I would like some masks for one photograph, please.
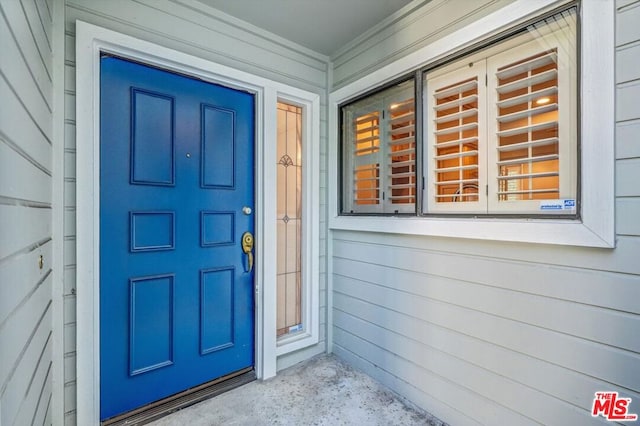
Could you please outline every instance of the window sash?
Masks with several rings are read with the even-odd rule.
[[[416,124],[415,116],[414,81],[410,80],[350,106],[343,107],[343,213],[415,213],[417,196]]]
[[[488,213],[547,214],[576,214],[575,210],[544,210],[543,205],[555,204],[560,200],[568,199],[575,200],[577,193],[577,73],[575,14],[565,13],[548,18],[549,25],[540,23],[527,34],[515,38],[511,44],[518,44],[487,59],[488,89],[488,104],[498,106],[489,108],[488,115],[489,130],[488,171]],[[522,100],[528,104],[526,110],[500,115],[500,106],[507,111]],[[516,88],[525,93],[515,99],[511,97],[506,101],[500,101],[500,96]],[[509,80],[517,77],[519,71],[527,77],[500,86],[498,77]],[[501,141],[510,138],[522,138],[518,144],[501,145]],[[546,96],[551,101],[537,106],[536,100]],[[534,39],[525,43],[521,41],[532,35]],[[509,130],[500,129],[501,123]],[[524,126],[518,126],[519,122],[524,122]]]
[[[519,35],[445,66],[425,73],[424,78],[425,91],[424,104],[425,126],[425,213],[497,214],[576,214],[575,210],[544,210],[541,204],[557,204],[566,198],[574,201],[577,196],[577,107],[576,14],[569,10],[553,16],[529,28],[529,34]],[[451,167],[443,169],[457,189],[478,185],[477,203],[473,197],[461,198],[438,194],[438,188],[450,182],[438,182],[438,173],[442,171],[442,148],[454,147],[471,141],[474,136],[460,132],[457,139],[439,139],[440,134],[455,133],[456,127],[446,128],[453,119],[459,119],[461,130],[469,131],[474,127],[469,124],[464,127],[464,119],[470,122],[475,114],[478,119],[478,179],[465,179],[462,172],[467,166],[462,162],[452,165],[455,159],[474,154],[454,152],[445,158]],[[451,95],[456,89],[453,85],[475,79],[479,82],[477,95],[470,91],[463,97],[451,97],[448,102],[436,105],[436,96]],[[536,106],[533,101],[545,96],[551,97],[552,103]],[[509,137],[518,142],[508,146],[499,142]],[[547,199],[543,198],[550,186],[557,191]],[[477,114],[468,105],[477,97]],[[555,88],[543,82],[558,79]],[[555,112],[560,116],[556,119],[544,121]],[[524,110],[517,106],[526,102],[530,106]],[[509,92],[518,95],[507,98],[501,95]],[[548,131],[558,125],[558,135]],[[532,183],[542,183],[542,189],[534,187]],[[460,173],[460,179],[453,179],[455,171]],[[524,70],[529,74],[525,78],[519,78]],[[527,138],[516,139],[523,134],[528,134]],[[504,83],[498,84],[498,75]],[[451,114],[442,116],[442,110]],[[544,138],[545,130],[551,135]],[[520,121],[526,123],[519,128]]]
[[[486,110],[485,61],[479,61],[472,63],[465,61],[464,65],[458,62],[426,76],[425,118],[426,148],[426,195],[428,212],[484,213],[486,209],[486,156],[482,154],[486,151]]]

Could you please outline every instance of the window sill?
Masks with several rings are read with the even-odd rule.
[[[482,218],[402,217],[363,217],[337,216],[330,219],[329,226],[331,230],[341,230],[429,236],[434,237],[444,237],[545,244],[609,248],[614,246],[603,239],[580,220],[550,219],[540,219],[530,218],[524,219]]]
[[[318,337],[318,333],[299,332],[301,333],[295,333],[290,336],[284,336],[278,339],[277,342],[276,355],[279,356],[299,350],[317,344],[319,340]]]

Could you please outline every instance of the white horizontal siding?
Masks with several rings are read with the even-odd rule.
[[[126,34],[237,69],[317,93],[321,94],[321,151],[326,153],[326,111],[328,58],[220,13],[192,0],[142,0],[136,1],[66,0],[65,13],[64,91],[65,101],[64,156],[64,320],[64,424],[76,425],[76,294],[76,202],[75,75],[75,21],[80,20]],[[278,370],[325,351],[326,306],[323,300],[326,296],[325,275],[320,280],[322,306],[320,343],[309,348],[279,357],[277,361]],[[320,234],[323,247],[326,240],[326,221],[321,224]],[[321,173],[327,169],[324,160],[321,166]],[[323,197],[320,210],[325,210]],[[326,271],[325,265],[321,265],[321,270]],[[326,262],[324,255],[320,261]]]
[[[640,189],[640,139],[640,77],[637,52],[640,45],[640,1],[618,0],[616,44],[616,249],[566,247],[342,231],[333,231],[332,284],[333,351],[450,424],[602,424],[603,418],[591,418],[590,411],[595,391],[613,390],[633,399],[630,412],[640,413],[640,283],[640,224]],[[378,56],[362,46],[349,53],[353,58],[373,56],[352,69],[356,78],[370,71],[364,66],[393,56],[394,51],[383,48]],[[405,44],[419,41],[418,32],[402,27],[396,37]]]
[[[15,0],[0,2],[0,39],[2,43],[2,59],[0,63],[0,226],[0,361],[0,425],[46,424],[51,400],[52,332],[51,326],[52,258],[51,206],[52,132],[52,90],[51,73],[52,57],[50,41],[52,22],[43,0]]]

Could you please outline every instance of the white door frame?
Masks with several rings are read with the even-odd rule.
[[[277,99],[290,99],[304,106],[308,112],[309,146],[317,148],[308,154],[318,156],[317,150],[319,135],[319,95],[282,84],[181,52],[84,22],[76,21],[76,70],[77,206],[77,423],[84,425],[99,425],[100,389],[100,314],[99,310],[100,244],[99,238],[100,180],[99,136],[100,122],[100,52],[106,52],[230,87],[255,93],[255,177],[256,181],[255,224],[256,241],[255,304],[255,369],[258,378],[265,379],[275,375],[278,350],[276,338],[276,248],[277,241],[274,224],[276,219],[276,199],[274,191],[268,185],[276,180]],[[317,167],[313,167],[312,180],[305,187],[317,185]],[[317,242],[317,229],[314,233]]]

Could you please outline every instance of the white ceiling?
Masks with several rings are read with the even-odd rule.
[[[401,8],[412,2],[412,0],[197,0],[224,12],[322,54],[330,56],[346,44]]]

